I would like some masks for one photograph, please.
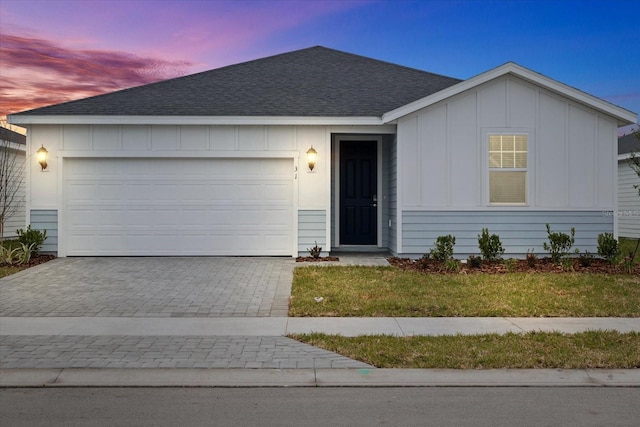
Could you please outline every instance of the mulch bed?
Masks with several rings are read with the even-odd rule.
[[[388,259],[389,263],[403,270],[432,273],[468,274],[481,273],[498,274],[514,272],[537,273],[541,272],[548,273],[564,273],[569,272],[586,273],[621,274],[626,273],[622,267],[618,265],[613,265],[602,259],[593,259],[590,266],[581,266],[579,259],[571,259],[571,266],[564,266],[560,264],[553,263],[550,258],[542,258],[537,260],[533,267],[528,264],[526,260],[513,260],[510,267],[507,262],[482,262],[479,267],[472,267],[468,264],[459,263],[460,269],[457,271],[446,270],[444,263],[433,260],[427,261],[393,257]],[[636,264],[631,274],[640,274],[640,265]]]
[[[39,256],[32,257],[29,263],[24,264],[20,265],[15,265],[12,267],[17,267],[21,269],[26,269],[47,262],[56,258],[56,256],[52,255],[37,255]],[[0,263],[0,267],[11,267],[11,265],[4,264]]]
[[[324,262],[339,261],[339,258],[330,256],[324,257],[320,257],[316,258],[309,256],[305,257],[298,257],[296,258],[296,262]]]

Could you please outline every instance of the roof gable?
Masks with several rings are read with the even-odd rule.
[[[383,122],[387,123],[448,98],[476,87],[487,82],[506,75],[514,75],[539,86],[602,112],[617,119],[619,127],[636,123],[637,115],[632,112],[547,77],[512,62],[510,62],[444,89],[438,92],[383,114]]]
[[[84,99],[40,108],[11,116],[50,116],[71,115],[94,116],[225,116],[380,117],[386,112],[438,92],[459,82],[460,80],[318,46],[177,78]]]

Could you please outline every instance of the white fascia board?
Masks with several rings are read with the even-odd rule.
[[[552,79],[514,63],[510,62],[476,76],[436,93],[386,113],[382,117],[382,122],[387,123],[448,98],[502,76],[510,74],[531,82],[546,89],[562,95],[566,97],[600,111],[617,119],[619,127],[637,123],[637,114]]]
[[[138,125],[341,125],[358,125],[379,126],[384,124],[380,117],[330,117],[276,116],[120,116],[84,115],[8,115],[8,121],[13,124],[27,125],[38,124],[54,124],[58,125],[71,124]]]

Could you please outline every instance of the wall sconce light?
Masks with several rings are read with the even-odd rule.
[[[317,157],[317,151],[311,145],[311,148],[306,152],[307,156],[308,166],[311,172],[314,168],[316,163]]]
[[[44,171],[47,167],[47,161],[48,151],[44,148],[43,144],[39,150],[38,148],[37,155],[38,162],[41,166],[41,171]]]

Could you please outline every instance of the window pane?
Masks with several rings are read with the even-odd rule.
[[[490,203],[526,203],[526,172],[491,171],[489,174],[490,196]]]
[[[500,153],[490,153],[489,158],[489,167],[492,168],[500,168],[501,166],[501,157]]]
[[[512,152],[514,149],[514,136],[508,135],[503,135],[502,138],[502,148],[503,152],[505,151]]]
[[[520,151],[527,151],[527,136],[525,135],[516,135],[515,138],[515,150]]]
[[[501,151],[501,136],[497,135],[490,135],[489,138],[489,150],[492,151]]]
[[[526,168],[527,166],[527,153],[525,152],[516,152],[515,155],[515,167],[518,168]]]
[[[503,152],[502,163],[502,167],[505,168],[514,168],[515,166],[514,153],[512,152],[505,152],[504,154]]]

